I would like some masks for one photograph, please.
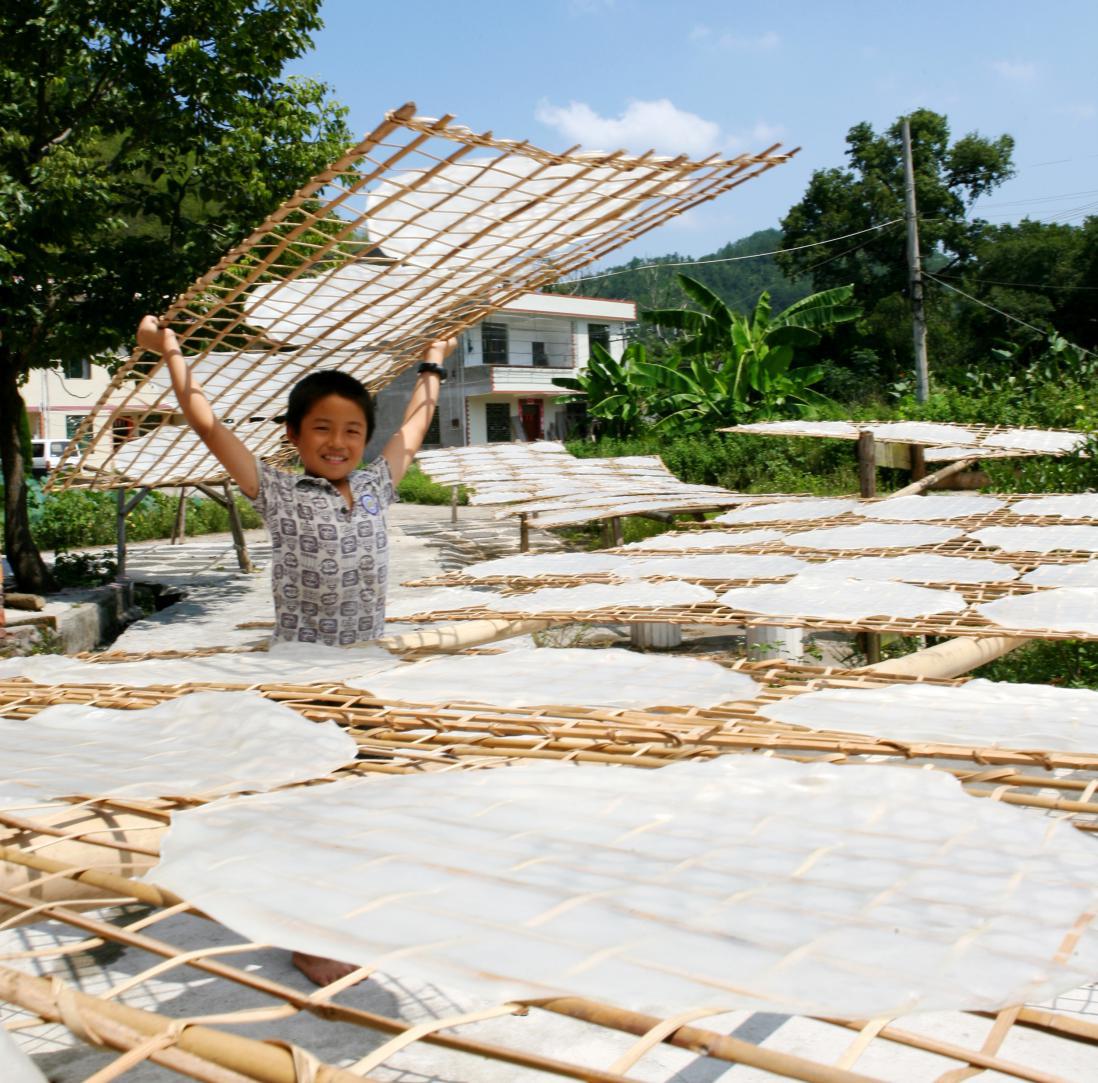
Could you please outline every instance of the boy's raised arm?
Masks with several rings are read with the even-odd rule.
[[[382,454],[388,464],[394,485],[399,483],[420,448],[438,403],[441,379],[437,372],[421,371],[406,409],[401,426],[385,445]],[[442,362],[458,343],[456,338],[432,341],[425,352],[423,360],[428,365],[440,367]]]
[[[194,379],[186,364],[173,331],[168,328],[161,328],[155,316],[147,315],[140,322],[137,333],[138,344],[148,350],[159,353],[164,357],[179,404],[188,423],[224,467],[245,495],[250,498],[257,497],[259,489],[259,476],[254,456],[237,436],[217,419],[201,387]]]

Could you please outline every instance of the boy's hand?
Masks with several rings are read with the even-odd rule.
[[[169,349],[177,346],[176,336],[170,328],[162,328],[154,315],[145,315],[139,323],[136,336],[138,344],[143,348],[161,354],[165,353]]]
[[[444,340],[440,339],[431,342],[426,349],[423,356],[423,360],[429,363],[439,364],[453,351],[459,339],[455,336]]]

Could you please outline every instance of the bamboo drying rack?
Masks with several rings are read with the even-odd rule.
[[[389,113],[372,132],[274,212],[263,224],[173,302],[163,318],[206,387],[213,407],[258,457],[277,460],[288,455],[278,423],[289,389],[306,371],[336,363],[375,391],[413,364],[432,339],[455,335],[526,292],[544,287],[694,207],[750,180],[793,157],[775,144],[756,154],[693,161],[653,154],[583,153],[576,146],[560,154],[456,125],[452,116],[420,118],[411,102]],[[52,487],[145,488],[161,485],[221,481],[225,472],[213,458],[187,445],[187,430],[173,426],[176,407],[160,361],[138,349],[118,370],[103,397],[77,430],[51,480]],[[112,447],[115,423],[125,419],[141,437]],[[316,290],[317,281],[336,271],[345,274],[332,298]],[[441,206],[448,217],[445,232],[430,218]],[[262,304],[273,301],[279,313],[262,315]],[[141,455],[143,444],[155,444],[155,454]]]

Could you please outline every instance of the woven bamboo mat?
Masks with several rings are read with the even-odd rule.
[[[427,1018],[411,1021],[359,1006],[352,992],[333,987],[309,994],[287,981],[270,976],[270,953],[186,912],[185,903],[130,878],[91,873],[39,855],[14,855],[74,894],[40,908],[33,917],[53,922],[54,937],[28,936],[20,958],[0,960],[0,993],[14,1007],[7,1023],[23,1041],[33,1042],[45,1020],[74,1029],[70,1043],[90,1042],[110,1050],[104,1066],[122,1069],[150,1061],[197,1079],[320,1080],[344,1083],[402,1070],[420,1078],[444,1078],[475,1081],[494,1071],[514,1080],[556,1078],[595,1081],[666,1078],[699,1058],[752,1067],[773,1077],[836,1083],[892,1078],[899,1063],[910,1081],[942,1078],[943,1071],[992,1071],[1027,1080],[1066,1079],[1057,1066],[1092,1054],[1098,1030],[1088,1019],[1054,1010],[1018,1006],[991,1016],[956,1013],[928,1025],[920,1018],[843,1023],[799,1018],[772,1020],[770,1028],[750,1027],[751,1013],[658,1018],[587,1000],[565,997],[523,1004],[502,1004],[471,1013],[437,1004]],[[112,988],[95,995],[80,994],[71,967],[105,947],[143,961],[123,979],[109,971]],[[170,1005],[171,1017],[147,1009],[125,1008],[120,998],[156,1000],[157,981],[188,983]],[[80,912],[80,878],[100,879],[116,903],[109,911]],[[325,1055],[338,1038],[368,1051],[350,1071],[333,1066]],[[295,1033],[311,1039],[309,1049],[264,1045],[296,1021]],[[9,894],[4,901],[33,912],[34,902]],[[313,1075],[293,1074],[307,1050]],[[222,1007],[215,1019],[206,1019],[205,1002],[215,999]],[[805,1050],[833,1050],[823,1060],[807,1055]],[[327,1027],[301,1025],[309,1015]],[[757,1040],[727,1034],[738,1027]],[[573,1059],[582,1045],[583,1061]]]
[[[983,1070],[1032,1081],[1081,1078],[1078,1068],[1096,1055],[1098,1023],[1086,1015],[1086,992],[1061,998],[1053,1008],[1017,1006],[993,1014],[945,1013],[922,1017],[845,1022],[781,1016],[752,1027],[752,1013],[690,1013],[663,1019],[572,996],[470,1010],[439,997],[413,1018],[362,1000],[354,984],[372,973],[368,967],[323,990],[304,992],[277,956],[192,912],[185,902],[134,877],[154,862],[155,848],[120,840],[117,823],[156,833],[178,802],[88,801],[52,834],[0,813],[0,825],[8,828],[0,866],[24,878],[0,895],[9,923],[36,923],[0,936],[0,999],[7,1002],[5,1025],[31,1048],[68,1049],[70,1058],[89,1045],[105,1051],[95,1066],[111,1075],[151,1061],[181,1075],[205,1080],[318,1081],[341,1083],[411,1072],[411,1078],[483,1079],[491,1071],[515,1080],[554,1078],[608,1081],[679,1078],[699,1058],[710,1058],[700,1070],[712,1072],[712,1061],[752,1067],[771,1076],[832,1083],[888,1078],[916,1080],[960,1079]],[[397,750],[384,764],[396,770],[471,769],[506,762],[476,754],[460,758],[451,748],[442,763]],[[351,1068],[336,1067],[335,1050],[359,1049]],[[385,976],[374,973],[371,983],[385,991]],[[84,843],[78,860],[70,854],[75,839]],[[266,1044],[292,1034],[293,1046]],[[108,898],[89,902],[92,889]]]

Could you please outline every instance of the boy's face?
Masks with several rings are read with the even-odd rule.
[[[336,483],[347,477],[361,462],[368,437],[365,415],[359,405],[339,395],[331,394],[316,401],[303,419],[299,430],[295,431],[287,425],[287,435],[296,448],[307,473]]]

